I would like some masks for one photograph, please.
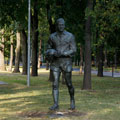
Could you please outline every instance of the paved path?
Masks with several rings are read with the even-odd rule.
[[[103,72],[103,75],[106,76],[111,76],[112,78],[112,72]],[[114,72],[113,75],[113,77],[120,77],[120,73],[118,73]],[[97,71],[93,70],[95,71],[92,70],[92,74],[96,74],[97,76]]]
[[[8,83],[1,81],[0,80],[0,85],[8,84]]]
[[[103,75],[104,76],[111,76],[112,78],[112,72],[105,72],[104,70]],[[114,72],[113,75],[113,77],[120,77],[120,73],[118,73]],[[92,70],[91,73],[97,75],[98,71],[96,70]],[[73,71],[79,71],[79,68],[73,68]]]
[[[103,75],[106,76],[111,76],[112,78],[112,72],[105,72],[104,70]],[[120,73],[114,72],[113,77],[120,77]],[[97,75],[97,70],[92,70],[91,73]],[[73,68],[73,71],[79,71],[79,68]],[[43,65],[42,67],[41,65],[41,68],[45,68],[47,67]]]

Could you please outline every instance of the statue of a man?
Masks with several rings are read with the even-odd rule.
[[[74,36],[71,33],[64,30],[65,26],[65,22],[63,18],[59,18],[56,22],[56,27],[57,31],[54,33],[50,35],[48,42],[48,47],[46,53],[46,58],[50,63],[50,68],[53,72],[53,88],[52,92],[54,101],[54,105],[51,107],[50,106],[50,110],[55,110],[59,108],[58,102],[59,92],[59,80],[61,71],[64,71],[64,73],[66,84],[68,88],[70,96],[70,109],[73,110],[75,109],[74,89],[73,85],[72,84],[71,76],[72,68],[72,56],[75,54],[76,50],[76,45]]]

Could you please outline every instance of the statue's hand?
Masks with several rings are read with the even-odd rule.
[[[55,56],[57,53],[58,52],[54,49],[48,49],[45,54],[46,54],[46,60],[50,62],[52,62],[53,61]]]
[[[58,52],[54,49],[49,49],[46,51],[46,55],[51,56],[55,56],[57,53]]]
[[[66,52],[63,53],[64,56],[68,56],[68,53]]]
[[[56,57],[60,57],[61,56],[61,52],[57,51],[54,55]]]
[[[67,51],[63,53],[65,57],[66,56],[72,57],[74,54],[72,53],[75,53],[71,50],[70,50],[68,51]]]
[[[68,53],[67,52],[63,52],[57,51],[56,54],[54,54],[55,57],[59,57],[68,56]]]

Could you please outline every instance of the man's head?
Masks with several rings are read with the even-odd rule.
[[[58,33],[59,32],[63,32],[65,27],[65,22],[63,18],[59,18],[60,19],[57,19],[56,23]]]

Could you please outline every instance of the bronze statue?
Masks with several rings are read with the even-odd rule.
[[[58,102],[59,92],[59,80],[61,71],[64,71],[65,78],[66,84],[68,88],[70,96],[70,109],[73,110],[75,109],[74,89],[73,85],[72,84],[71,76],[72,68],[72,56],[75,54],[76,50],[76,45],[74,35],[71,34],[71,33],[64,30],[65,26],[65,22],[63,18],[59,18],[56,22],[56,27],[57,31],[54,33],[50,35],[48,42],[48,47],[46,53],[46,58],[50,63],[50,68],[53,72],[53,76],[54,80],[53,81],[52,91],[54,102],[54,104],[51,108],[50,106],[50,110],[55,110],[59,108]]]

